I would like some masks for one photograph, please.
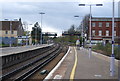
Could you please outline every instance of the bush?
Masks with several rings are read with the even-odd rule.
[[[2,41],[2,45],[5,45],[4,41],[3,43]]]
[[[104,46],[100,43],[98,44],[92,48],[96,51],[100,51],[99,50],[103,52],[102,54],[109,56],[111,56],[112,52],[112,45],[109,43]],[[114,50],[115,58],[120,59],[118,52],[119,54],[119,49],[116,45],[116,47],[114,47]]]
[[[114,50],[115,57],[120,60],[119,49],[118,47],[115,47]]]

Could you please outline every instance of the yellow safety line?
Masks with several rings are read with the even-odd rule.
[[[77,64],[78,59],[77,58],[77,52],[75,47],[74,46],[75,54],[75,58],[74,67],[73,65],[72,71],[70,77],[70,81],[73,81],[75,74],[75,72]]]

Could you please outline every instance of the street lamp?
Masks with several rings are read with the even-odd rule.
[[[90,42],[89,49],[89,59],[91,56],[91,50],[92,46],[91,41],[91,15],[92,17],[91,12],[91,7],[94,6],[104,6],[101,4],[79,4],[79,6],[89,6],[90,8],[90,18],[89,31],[89,38]]]
[[[10,40],[9,47],[13,46],[12,45],[12,20],[10,20]]]
[[[114,48],[114,0],[113,1],[113,8],[112,15],[113,13],[112,22],[112,52],[110,60],[110,76],[114,76],[115,72],[115,61]]]
[[[28,36],[28,26],[33,24],[27,24],[27,22],[25,26],[26,30],[26,47],[28,44],[29,39]]]
[[[82,47],[83,47],[83,21],[82,21]],[[80,16],[76,15],[74,17],[77,17],[77,18],[80,17]],[[82,16],[81,16],[82,17]]]
[[[35,27],[36,32],[35,35],[35,44],[37,47],[37,41],[38,43],[37,38],[37,27]]]
[[[29,26],[29,25],[33,25],[31,24],[27,24],[28,26],[27,30],[28,30]],[[27,31],[27,37],[29,34],[29,32]],[[29,40],[28,38],[27,45],[29,41]]]
[[[25,25],[26,31],[26,47],[28,44],[28,31],[27,33],[28,29],[28,24]]]
[[[13,44],[12,39],[12,33],[13,35],[12,28],[12,22],[17,21],[17,19],[12,20],[12,19],[8,22],[10,22],[10,28],[9,26],[10,30],[10,36],[9,47],[12,47],[12,42]],[[20,27],[20,22],[17,29],[17,33],[18,32]],[[17,42],[17,47],[18,45],[18,40]],[[4,19],[7,20],[9,19]],[[14,23],[13,22],[13,24],[14,24]]]
[[[28,39],[27,35],[28,31],[27,33],[28,27],[28,26],[27,22],[24,22],[23,24],[25,28],[26,32],[26,40],[25,38],[26,42],[26,47],[28,44],[28,43],[27,40],[28,42],[27,37]]]
[[[12,20],[8,21],[10,22],[9,26],[10,25],[9,29],[10,27],[10,35],[9,46],[10,48],[12,45]],[[9,19],[4,19],[7,20]]]
[[[42,40],[42,15],[46,13],[41,12],[38,14],[41,14],[41,36],[40,43],[42,44],[43,43]]]

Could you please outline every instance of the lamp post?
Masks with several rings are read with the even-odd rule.
[[[112,22],[112,52],[110,60],[110,76],[114,76],[115,72],[115,61],[114,48],[114,0],[113,1],[113,8],[112,15],[113,13]]]
[[[10,40],[9,47],[13,46],[12,45],[12,20],[10,20]]]
[[[12,20],[12,19],[8,22],[10,22],[10,36],[9,47],[12,47],[12,42],[13,44],[12,39],[12,35],[14,31],[12,33],[12,24],[15,24],[14,23],[14,21],[19,21],[16,19]],[[17,33],[18,32],[20,27],[20,22],[17,29]],[[18,45],[18,37],[16,38],[17,40],[17,47]],[[4,19],[7,20],[9,19]],[[13,22],[13,23],[12,23],[12,22]]]
[[[26,39],[25,37],[26,44],[25,42],[26,46],[28,45],[27,38],[28,38],[27,35],[28,26],[26,25],[28,25],[27,22],[23,22],[24,28],[25,26],[26,34]]]
[[[33,24],[27,24],[26,22],[25,26],[26,30],[26,46],[27,46],[29,41],[28,34],[28,26]]]
[[[42,15],[46,13],[41,12],[38,14],[41,14],[41,36],[40,43],[42,44],[43,43],[42,40]]]
[[[89,38],[90,42],[89,47],[89,59],[91,56],[91,50],[92,46],[91,41],[91,18],[92,14],[91,16],[91,10],[92,6],[102,6],[102,4],[79,4],[79,6],[89,6],[90,8],[90,18],[89,31]]]
[[[10,38],[9,43],[9,47],[12,47],[12,20],[8,21],[10,22],[9,26],[11,27],[9,27],[10,31]],[[9,19],[4,19],[7,20]]]
[[[28,24],[25,25],[26,29],[26,47],[28,44]]]
[[[25,24],[23,24],[25,28],[26,32],[26,39],[25,37],[26,43],[26,47],[28,45],[27,42],[27,33],[28,27],[26,22],[23,23]]]
[[[28,45],[29,40],[28,35],[29,37],[29,32],[28,31],[29,25],[33,25],[31,24],[27,24],[26,30],[27,28],[26,33],[27,40],[26,43]]]
[[[37,38],[37,27],[34,28],[36,28],[35,31],[36,29],[35,36],[35,44],[37,47],[37,41],[38,43]]]
[[[83,20],[81,24],[82,24],[82,47],[83,47]],[[76,15],[74,17],[77,17],[77,18],[80,17],[80,16]],[[81,16],[81,17],[83,17]]]

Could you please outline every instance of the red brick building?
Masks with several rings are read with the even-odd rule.
[[[96,43],[99,42],[103,42],[108,43],[106,42],[111,42],[112,38],[112,18],[106,18],[92,17],[91,23],[92,21],[91,26],[92,24],[91,28],[92,40],[92,42]],[[120,18],[118,19],[119,18],[115,18],[115,24],[114,28],[115,28],[114,32],[115,40],[117,39],[119,35],[118,35],[120,31],[119,32]],[[89,35],[89,32],[88,33]]]

